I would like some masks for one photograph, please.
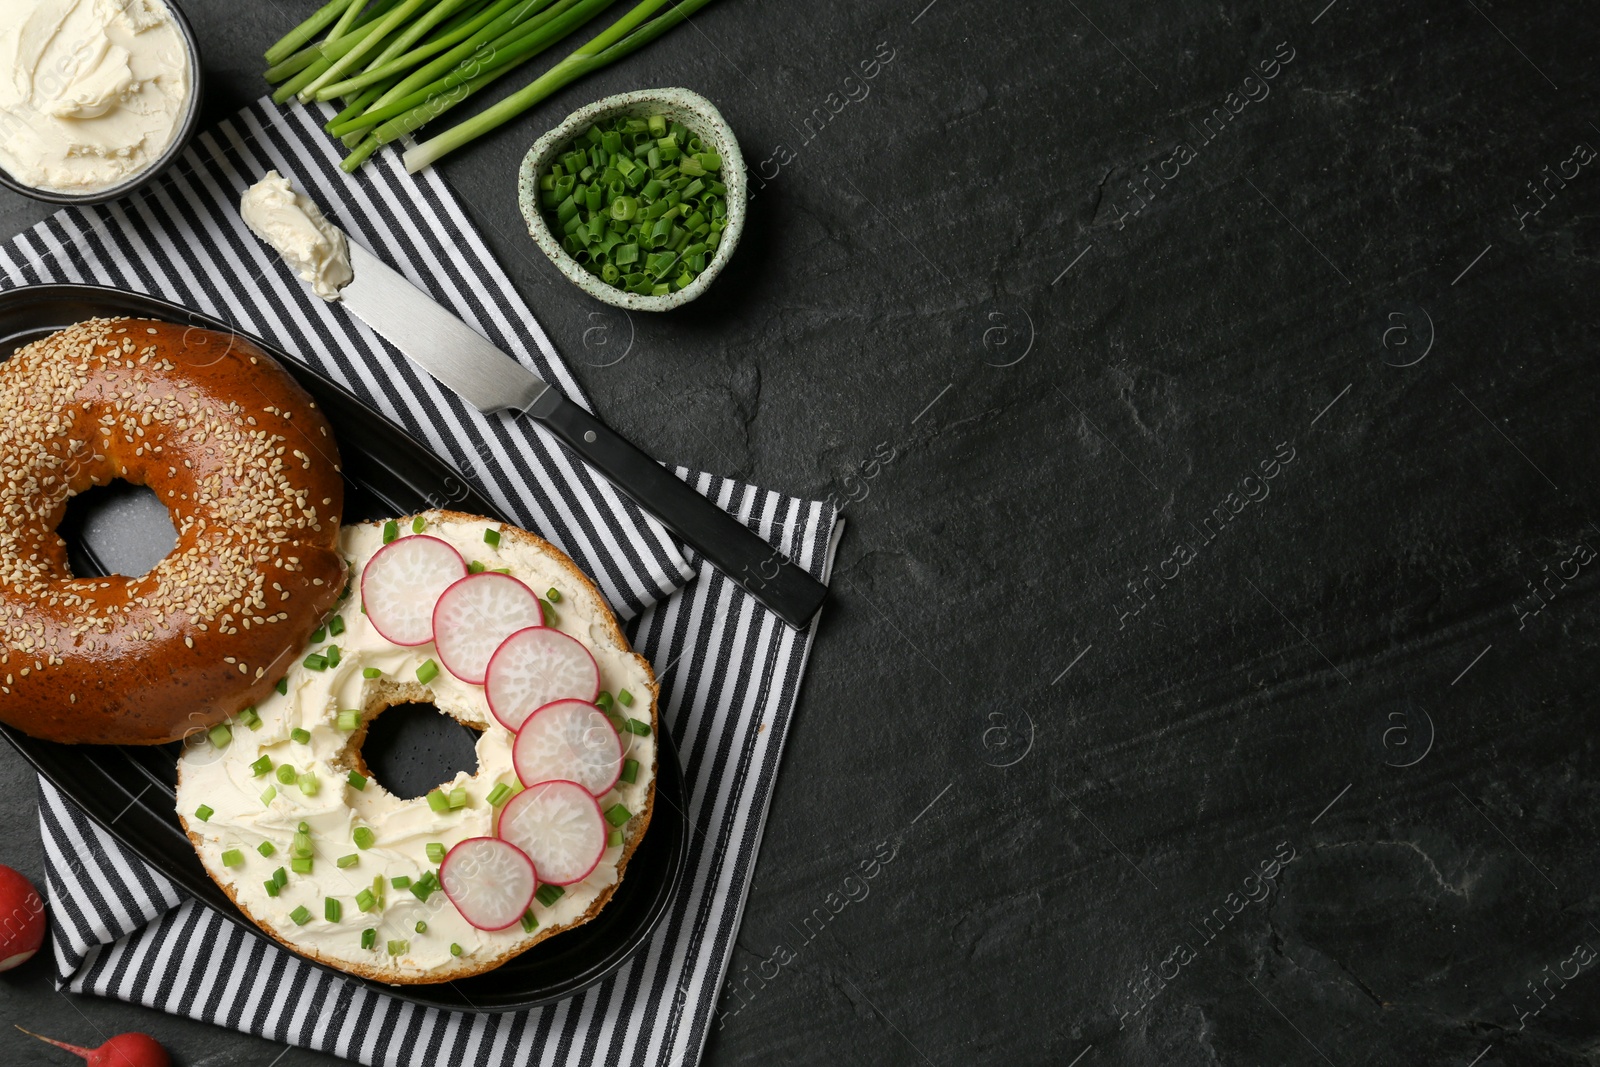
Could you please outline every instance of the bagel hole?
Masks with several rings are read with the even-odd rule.
[[[369,721],[361,752],[362,759],[370,773],[393,795],[406,799],[422,798],[431,790],[455,778],[460,770],[474,775],[479,767],[475,748],[479,733],[439,709],[435,704],[421,701],[400,701],[384,708]]]
[[[113,574],[136,578],[144,575],[175,549],[177,536],[167,507],[151,489],[117,478],[107,484],[90,488],[70,499],[56,531],[67,545],[68,564],[74,575],[83,577]]]

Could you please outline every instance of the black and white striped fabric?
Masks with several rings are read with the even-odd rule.
[[[304,107],[281,111],[266,98],[196,140],[170,173],[133,196],[94,208],[64,210],[0,247],[0,269],[6,286],[52,281],[90,283],[149,293],[229,322],[244,332],[265,338],[347,388],[458,468],[505,513],[546,536],[584,566],[622,616],[629,619],[691,577],[686,561],[666,532],[541,428],[507,414],[484,416],[392,348],[352,314],[315,296],[244,224],[237,209],[241,193],[273,168],[310,196],[356,242],[378,255],[466,322],[579,404],[590,403],[438,173],[407,176],[392,152],[350,177],[339,170],[338,143],[318,129],[320,120]]]
[[[661,713],[683,756],[691,850],[682,888],[649,943],[610,978],[554,1006],[512,1015],[426,1010],[328,974],[182,894],[41,780],[40,804],[58,984],[73,991],[114,997],[375,1065],[680,1065],[696,1063],[711,1025],[745,900],[814,629],[795,633],[693,553],[686,560],[658,529],[582,468],[518,423],[480,417],[412,368],[361,326],[334,314],[284,274],[234,221],[233,206],[242,187],[273,166],[321,201],[342,226],[576,400],[582,396],[437,175],[411,179],[385,161],[348,180],[310,116],[260,103],[201,139],[180,170],[131,199],[99,209],[65,211],[0,249],[0,268],[9,284],[54,280],[89,281],[148,291],[213,313],[307,358],[470,473],[486,495],[583,561],[624,615],[635,647],[655,664],[662,683]],[[680,469],[679,475],[825,582],[842,524],[831,507]],[[468,249],[464,263],[437,256],[439,247]]]

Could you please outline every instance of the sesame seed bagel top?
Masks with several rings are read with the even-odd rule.
[[[270,356],[238,336],[148,320],[100,319],[79,323],[20,349],[0,369],[0,720],[36,737],[69,743],[144,744],[175,740],[252,704],[269,690],[343,588],[345,567],[335,551],[344,492],[333,433],[309,396]],[[174,550],[144,576],[73,577],[57,527],[72,496],[118,478],[150,488],[169,510],[177,536]]]

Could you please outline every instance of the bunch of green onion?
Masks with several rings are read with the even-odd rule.
[[[414,132],[554,44],[611,5],[615,0],[331,0],[264,53],[275,102],[336,102],[343,108],[324,127],[351,151],[341,166],[350,173],[382,146]],[[405,153],[406,168],[414,172],[522,113],[567,84],[636,50],[685,20],[711,0],[641,0],[621,18],[521,90]]]
[[[541,208],[553,233],[561,235],[562,246],[574,259],[608,284],[641,295],[666,295],[690,285],[715,255],[726,224],[726,188],[718,179],[722,160],[690,130],[657,114],[647,118],[616,116],[591,126],[558,154],[539,182]]]

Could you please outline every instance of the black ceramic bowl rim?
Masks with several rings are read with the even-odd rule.
[[[85,205],[101,203],[126,195],[140,188],[169,167],[186,148],[198,124],[201,109],[202,71],[198,42],[191,25],[176,0],[160,0],[172,17],[184,41],[189,60],[191,88],[187,111],[167,148],[151,165],[128,181],[111,188],[82,193],[74,193],[34,187],[19,181],[0,167],[0,184],[31,199],[62,205]]]

